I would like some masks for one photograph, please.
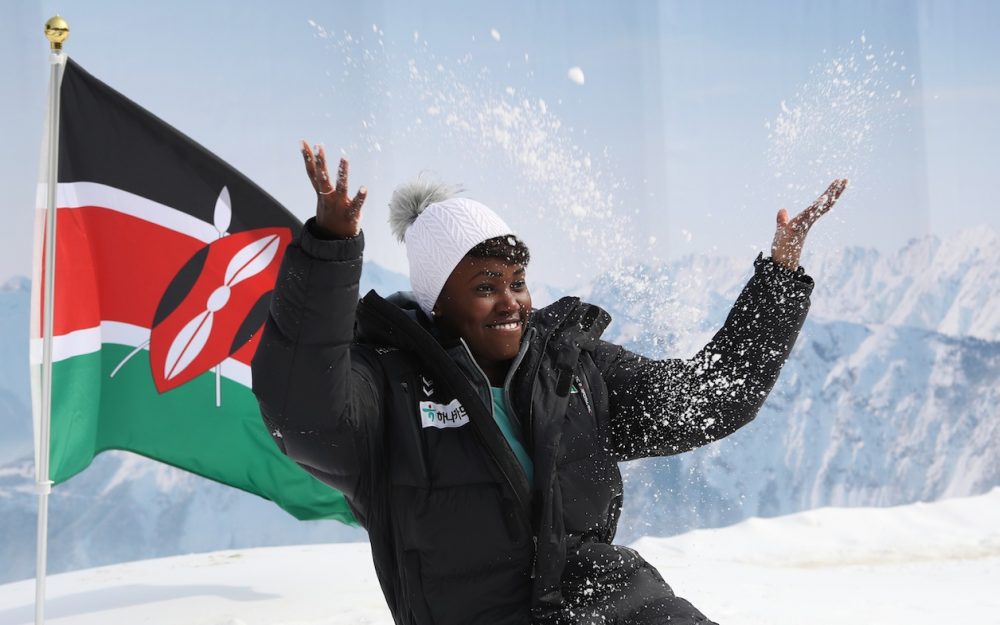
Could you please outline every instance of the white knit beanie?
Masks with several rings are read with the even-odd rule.
[[[455,197],[459,189],[442,184],[418,180],[401,186],[395,190],[390,201],[389,221],[391,229],[398,239],[406,244],[411,286],[420,307],[428,317],[450,274],[468,252],[478,244],[498,236],[512,235],[513,231],[499,216],[486,206],[471,199]]]

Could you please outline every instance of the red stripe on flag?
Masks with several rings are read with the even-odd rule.
[[[54,333],[56,337],[74,331],[97,326],[102,320],[123,322],[147,328],[151,327],[157,305],[167,285],[176,273],[193,254],[205,246],[204,242],[139,218],[101,207],[77,207],[57,210],[57,228]]]

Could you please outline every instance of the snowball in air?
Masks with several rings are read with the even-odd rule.
[[[499,42],[501,38],[501,36],[498,30],[494,28],[490,30],[490,34],[491,36],[494,40]]]
[[[579,85],[583,85],[585,80],[583,70],[578,66],[574,66],[568,70],[567,77],[573,82]]]

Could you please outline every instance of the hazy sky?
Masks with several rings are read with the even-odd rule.
[[[944,235],[981,222],[1000,229],[1000,215],[990,182],[1000,155],[1000,43],[1000,2],[643,2],[639,3],[297,2],[33,2],[13,0],[0,4],[0,51],[3,91],[0,103],[0,183],[6,191],[6,227],[0,233],[0,279],[30,272],[30,232],[48,72],[42,26],[47,17],[61,11],[73,30],[66,50],[86,69],[234,164],[304,219],[314,206],[295,146],[301,136],[344,151],[352,159],[352,183],[372,188],[364,222],[370,257],[394,269],[405,269],[405,256],[385,227],[386,202],[394,186],[424,171],[466,186],[469,194],[496,208],[533,248],[535,277],[570,285],[616,257],[669,257],[707,251],[747,257],[770,242],[776,208],[800,209],[834,176],[849,175],[853,185],[810,243],[816,249],[856,244],[891,250],[926,233]]]

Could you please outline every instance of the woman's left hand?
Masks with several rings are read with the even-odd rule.
[[[777,214],[777,228],[772,245],[771,256],[774,262],[793,271],[798,268],[800,257],[805,240],[812,225],[833,206],[848,184],[848,180],[844,178],[833,181],[826,191],[811,205],[791,220],[786,209],[782,207]]]

